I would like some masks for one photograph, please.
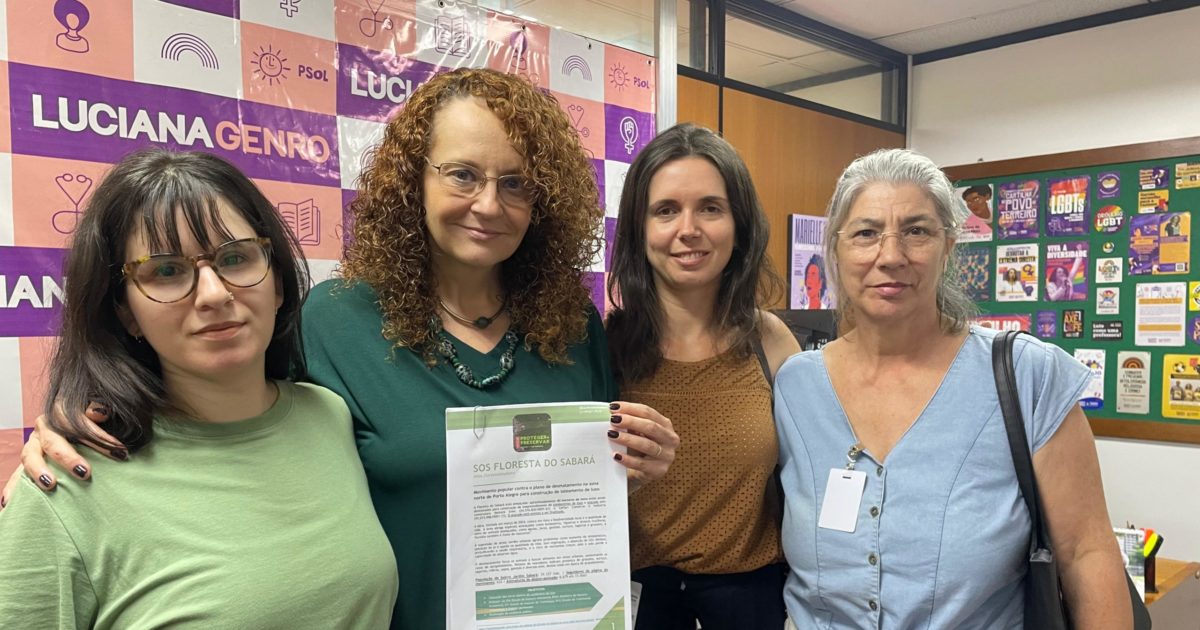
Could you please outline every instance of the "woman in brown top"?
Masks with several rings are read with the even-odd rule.
[[[672,418],[682,444],[666,477],[632,495],[630,509],[633,580],[642,585],[636,625],[637,629],[694,630],[698,620],[705,630],[783,628],[785,614],[781,591],[785,572],[780,545],[780,497],[774,474],[778,449],[772,413],[771,378],[783,360],[801,348],[780,319],[759,307],[781,283],[767,260],[768,225],[745,165],[728,143],[709,130],[684,123],[660,133],[635,159],[625,180],[620,206],[609,294],[622,305],[611,313],[607,325],[614,369],[625,399],[651,405]]]

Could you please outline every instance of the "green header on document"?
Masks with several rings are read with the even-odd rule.
[[[518,416],[548,415],[552,424],[585,423],[608,422],[611,414],[607,403],[597,402],[576,402],[570,403],[539,404],[449,408],[446,411],[446,430],[479,430],[504,427],[512,428],[514,419]]]

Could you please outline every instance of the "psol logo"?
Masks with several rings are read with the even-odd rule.
[[[609,81],[617,90],[622,91],[628,86],[643,89],[649,89],[650,85],[648,80],[637,76],[628,71],[624,65],[618,62],[613,64],[610,68],[609,75]]]
[[[250,64],[254,69],[253,76],[257,79],[266,81],[270,85],[280,83],[290,76],[295,76],[303,79],[324,82],[328,82],[328,69],[317,68],[303,64],[298,64],[295,69],[295,74],[290,74],[293,68],[287,65],[288,60],[283,51],[269,45],[264,48],[260,47],[252,56]]]

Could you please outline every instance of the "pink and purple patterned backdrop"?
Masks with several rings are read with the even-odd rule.
[[[0,0],[0,481],[17,465],[19,449],[42,405],[45,371],[62,296],[62,249],[95,186],[111,163],[128,151],[148,145],[208,151],[227,157],[255,180],[298,234],[318,280],[332,273],[341,249],[344,203],[352,198],[364,151],[378,141],[388,116],[403,106],[411,92],[435,73],[457,67],[487,67],[521,74],[556,96],[592,155],[606,215],[606,236],[611,239],[621,187],[631,159],[654,136],[655,59],[563,31],[479,8],[475,3],[440,0]],[[608,251],[591,266],[588,280],[598,307],[606,308],[603,287]]]

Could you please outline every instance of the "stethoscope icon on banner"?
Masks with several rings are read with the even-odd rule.
[[[386,16],[381,20],[379,14],[383,7],[385,0],[377,0],[377,2],[370,0],[366,0],[367,5],[372,14],[371,17],[361,19],[359,25],[360,32],[367,37],[375,37],[379,32],[381,24],[384,30],[393,30],[393,24],[390,16]]]
[[[74,232],[79,218],[82,214],[80,207],[84,197],[90,189],[93,183],[91,178],[83,174],[76,174],[64,173],[55,178],[56,184],[68,198],[73,205],[73,209],[55,212],[51,218],[53,229],[62,234],[70,234]]]

